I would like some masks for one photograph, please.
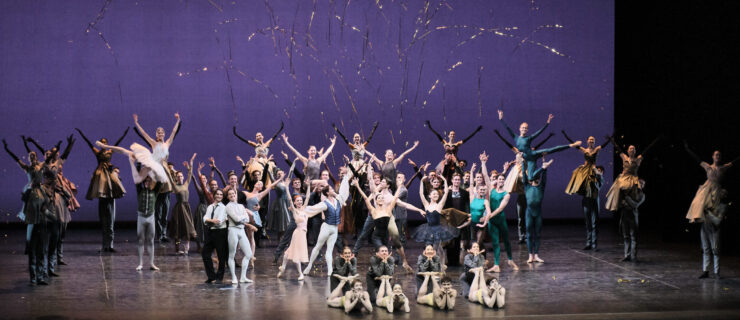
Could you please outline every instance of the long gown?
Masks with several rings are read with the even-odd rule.
[[[109,149],[102,149],[95,153],[98,165],[94,172],[86,195],[86,200],[92,200],[96,198],[110,198],[115,199],[123,197],[126,191],[117,174],[113,170],[111,162],[111,159],[113,151]]]
[[[713,166],[705,162],[700,162],[701,167],[705,169],[707,176],[707,181],[699,187],[687,213],[686,218],[690,220],[690,223],[700,222],[704,222],[704,211],[708,209],[715,209],[719,204],[719,191],[722,189],[720,183],[725,171],[729,167],[725,166]]]
[[[168,235],[171,238],[179,240],[184,239],[188,240],[196,238],[197,236],[193,222],[191,208],[189,202],[189,192],[188,188],[191,178],[192,172],[189,172],[188,177],[182,185],[174,185],[173,188],[176,195],[176,202],[173,208],[171,221],[169,222]]]
[[[570,195],[577,194],[592,198],[593,193],[599,191],[593,187],[596,185],[597,178],[594,167],[598,155],[598,151],[594,152],[584,152],[585,163],[574,169],[571,179],[566,188],[565,192]]]
[[[284,259],[294,262],[308,263],[309,259],[308,252],[307,239],[306,237],[308,221],[307,215],[302,210],[299,213],[295,215],[296,228],[293,233],[290,244],[284,254]]]
[[[612,211],[617,211],[621,198],[621,190],[626,190],[639,183],[639,179],[637,175],[637,172],[641,163],[641,158],[630,159],[626,156],[623,156],[623,171],[613,183],[606,196],[606,209]]]
[[[270,213],[268,216],[267,224],[269,231],[276,232],[285,232],[289,222],[289,215],[291,214],[289,210],[290,206],[290,198],[286,191],[285,186],[281,183],[276,185],[275,190],[277,197],[272,203],[270,209]]]

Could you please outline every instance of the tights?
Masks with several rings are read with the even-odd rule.
[[[143,257],[145,246],[148,246],[149,250],[150,258],[150,266],[154,266],[154,248],[155,226],[155,215],[151,215],[147,217],[138,216],[137,221],[137,234],[138,246],[139,266],[143,265]]]
[[[233,227],[229,227],[228,236],[229,252],[228,263],[232,278],[232,282],[237,282],[237,279],[235,271],[235,263],[234,259],[236,254],[237,246],[238,245],[244,255],[241,264],[241,280],[245,280],[248,267],[248,263],[252,256],[251,246],[248,240],[243,228]]]

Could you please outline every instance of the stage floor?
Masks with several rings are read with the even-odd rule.
[[[23,253],[23,231],[7,230],[0,246],[0,300],[2,304],[1,318],[118,318],[123,319],[170,318],[325,319],[338,319],[362,315],[346,315],[341,310],[327,307],[328,281],[322,264],[322,271],[299,283],[293,269],[284,280],[275,278],[277,267],[272,265],[273,242],[257,250],[256,268],[250,268],[248,275],[256,283],[245,285],[203,284],[206,277],[200,255],[193,249],[189,257],[175,256],[173,246],[157,246],[156,263],[162,271],[135,272],[137,262],[135,230],[118,230],[116,236],[118,254],[98,254],[100,235],[98,231],[69,229],[64,258],[69,265],[60,267],[61,278],[53,278],[50,286],[29,286],[27,258]],[[487,309],[459,297],[455,311],[443,312],[412,303],[410,314],[390,314],[378,308],[369,317],[376,319],[398,318],[407,319],[475,319],[479,318],[554,319],[740,319],[740,258],[722,257],[722,279],[698,279],[701,258],[698,238],[694,245],[678,245],[662,243],[646,234],[642,235],[638,263],[620,263],[622,249],[613,226],[606,226],[600,231],[600,252],[582,251],[584,231],[581,225],[546,225],[543,229],[542,257],[547,263],[526,265],[526,245],[513,243],[514,259],[521,269],[516,272],[505,266],[499,280],[507,290],[506,307],[500,310]],[[394,280],[402,282],[406,296],[415,301],[414,276],[397,272]],[[358,259],[360,272],[364,278],[371,249],[365,246]],[[413,266],[422,248],[415,244],[409,249],[409,260]],[[448,271],[456,288],[460,267],[451,267]]]

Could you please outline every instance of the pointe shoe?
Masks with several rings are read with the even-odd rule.
[[[302,273],[298,278],[297,280],[300,281],[304,280],[304,276]]]
[[[232,279],[232,284],[238,284],[239,283],[237,279],[235,278]]]
[[[277,274],[277,278],[279,278],[283,275],[284,271],[284,267],[282,266],[279,267],[279,272]]]
[[[519,267],[512,261],[514,260],[508,260],[507,263],[514,271],[518,271],[519,269]]]
[[[489,269],[491,271],[495,273],[500,273],[500,269],[499,265],[494,265],[493,267]]]
[[[159,271],[160,269],[155,265],[150,265],[150,270],[155,271]]]
[[[143,268],[142,265],[138,265],[136,268],[136,271],[142,271]]]
[[[544,263],[544,260],[543,260],[537,255],[534,256],[534,261],[540,263]]]
[[[253,281],[253,280],[246,278],[242,278],[240,281],[240,282],[245,283],[252,283]]]
[[[303,274],[308,275],[310,275],[310,266],[308,266],[303,270]]]

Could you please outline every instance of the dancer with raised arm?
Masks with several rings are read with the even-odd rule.
[[[628,261],[637,262],[637,235],[639,227],[639,206],[644,202],[645,198],[644,187],[645,181],[640,179],[637,184],[626,190],[621,190],[620,202],[618,208],[620,212],[620,225],[622,232],[624,243],[624,257],[620,260],[623,262]]]
[[[237,132],[236,126],[233,127],[233,134],[240,140],[254,148],[255,148],[255,156],[260,157],[260,155],[266,157],[269,152],[269,148],[271,144],[284,128],[284,123],[281,121],[280,127],[270,139],[264,142],[264,135],[260,132],[255,133],[255,141],[248,140],[240,136]]]
[[[177,201],[174,207],[168,235],[174,242],[175,250],[178,255],[188,255],[190,246],[190,240],[196,238],[197,236],[192,218],[192,210],[189,203],[189,185],[192,178],[193,168],[193,162],[197,154],[195,152],[189,162],[182,162],[188,172],[186,178],[182,171],[176,171],[174,180],[171,175],[168,175],[172,184],[173,192],[175,192]],[[184,243],[184,250],[180,250],[180,243]]]
[[[297,227],[293,232],[290,244],[284,255],[282,264],[277,275],[278,278],[282,277],[288,262],[291,261],[295,263],[299,275],[298,280],[301,281],[305,278],[301,268],[301,263],[307,263],[309,260],[306,235],[307,229],[308,218],[321,212],[317,211],[310,212],[306,209],[308,205],[299,194],[293,197],[290,209]],[[306,181],[307,187],[306,196],[310,195],[311,189],[310,181]]]
[[[449,131],[448,138],[447,140],[440,134],[432,128],[429,120],[425,121],[426,126],[431,130],[440,141],[444,148],[446,154],[450,154],[453,158],[450,160],[457,162],[457,154],[459,150],[459,147],[465,143],[478,133],[482,128],[480,125],[468,136],[462,140],[458,141],[455,141],[455,131]]]
[[[442,270],[446,269],[446,255],[442,243],[453,239],[459,235],[459,229],[448,225],[442,225],[440,221],[440,213],[446,201],[449,190],[447,186],[447,182],[442,176],[444,183],[444,194],[440,196],[439,190],[433,189],[429,192],[429,201],[425,199],[423,183],[421,183],[419,191],[421,200],[425,211],[424,216],[428,222],[416,228],[412,236],[415,241],[427,244],[432,244],[440,257],[440,261],[444,265]],[[426,180],[427,176],[422,177],[422,182]]]
[[[90,184],[86,194],[86,200],[98,199],[98,214],[102,229],[102,251],[110,251],[109,249],[113,248],[115,216],[115,199],[123,197],[126,191],[117,174],[113,169],[111,161],[113,150],[106,148],[96,148],[93,144],[83,133],[79,128],[75,128],[87,144],[95,156],[97,161],[97,166],[91,178]],[[115,141],[114,146],[118,146],[128,133],[129,127],[127,127],[121,137]],[[105,144],[109,143],[107,139],[101,137],[100,141]]]
[[[345,175],[342,180],[338,193],[330,186],[325,186],[321,192],[325,200],[315,205],[306,207],[306,212],[317,214],[323,212],[325,219],[321,226],[317,241],[311,252],[310,258],[307,266],[303,271],[304,274],[309,274],[312,266],[319,254],[322,247],[326,244],[325,260],[327,265],[327,276],[333,273],[332,258],[332,254],[338,235],[338,226],[340,222],[340,213],[349,195],[349,175]]]
[[[577,147],[581,145],[581,141],[577,141],[568,145],[562,145],[554,147],[534,150],[531,146],[532,140],[538,137],[549,125],[554,116],[550,113],[545,126],[528,137],[528,124],[524,121],[519,128],[520,133],[517,136],[506,123],[503,119],[503,111],[498,110],[499,119],[511,137],[515,142],[515,147],[517,151],[522,153],[523,158],[525,161],[527,173],[531,176],[535,170],[537,160],[546,154],[550,154],[564,150],[568,148]],[[508,190],[506,191],[510,192],[513,190]]]
[[[385,161],[381,161],[373,154],[371,154],[371,160],[369,161],[374,161],[382,173],[382,177],[387,179],[391,182],[390,189],[391,187],[391,192],[395,192],[397,188],[395,184],[397,172],[397,167],[406,155],[407,155],[412,151],[419,145],[419,141],[415,141],[412,147],[403,152],[402,154],[397,157],[391,149],[387,149],[385,152]]]
[[[503,241],[507,256],[507,264],[515,271],[519,270],[518,266],[514,263],[511,246],[508,235],[508,228],[504,210],[509,202],[510,196],[504,189],[505,176],[500,173],[493,182],[488,183],[494,187],[489,194],[489,205],[492,210],[483,220],[479,227],[483,228],[488,223],[487,229],[492,242],[493,248],[494,266],[487,270],[487,272],[500,272],[500,268],[499,264],[500,258],[500,248],[499,237]],[[486,170],[485,164],[481,167]]]
[[[366,147],[369,143],[373,136],[376,129],[377,129],[379,122],[376,121],[374,124],[368,137],[364,142],[358,132],[353,135],[353,140],[351,143],[337,127],[333,122],[332,126],[338,134],[348,146],[350,148],[353,160],[358,159],[363,159],[365,155]]]
[[[637,173],[643,159],[643,155],[647,153],[647,152],[660,138],[659,136],[647,147],[643,151],[639,156],[634,145],[629,146],[626,153],[624,151],[616,141],[613,141],[614,148],[618,151],[623,165],[623,171],[614,181],[606,195],[606,202],[605,206],[608,211],[618,211],[620,204],[622,191],[632,189],[633,186],[637,185],[639,179]],[[611,136],[606,138],[612,140]]]
[[[689,155],[697,161],[702,168],[706,171],[707,179],[704,184],[699,187],[686,216],[690,223],[699,223],[704,222],[704,211],[708,210],[716,209],[720,201],[719,192],[722,188],[721,183],[725,173],[739,158],[724,164],[721,163],[721,157],[722,155],[720,151],[714,151],[712,155],[712,164],[705,162],[689,148],[688,144],[684,140],[684,146]]]
[[[336,135],[330,139],[331,143],[325,152],[317,158],[317,148],[312,145],[308,147],[307,156],[304,156],[289,143],[287,134],[283,133],[282,136],[284,142],[288,147],[298,158],[304,166],[304,173],[309,180],[315,180],[320,179],[321,165],[332,151],[336,141]]]

